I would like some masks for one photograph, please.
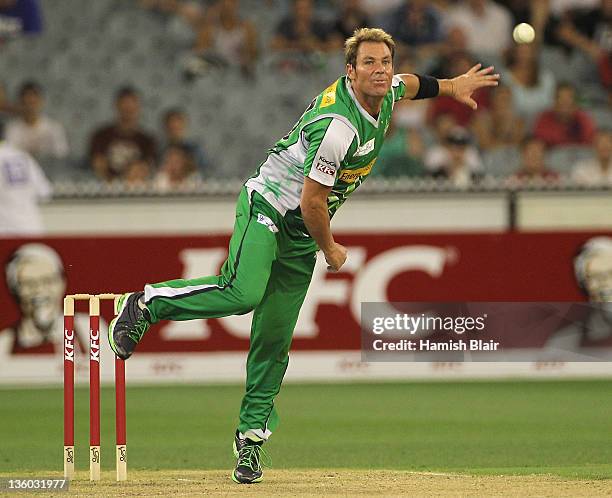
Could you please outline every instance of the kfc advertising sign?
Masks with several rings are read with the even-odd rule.
[[[292,348],[293,352],[359,351],[360,347],[360,315],[362,302],[549,301],[583,301],[609,298],[611,284],[612,233],[567,232],[563,233],[450,234],[347,234],[337,240],[348,248],[348,260],[339,273],[328,273],[323,256],[319,254],[311,284],[296,326]],[[63,352],[62,299],[66,293],[116,293],[142,289],[144,284],[179,278],[186,279],[217,274],[226,256],[229,236],[148,237],[50,238],[39,240],[0,240],[0,259],[4,264],[6,277],[0,284],[0,356],[50,355]],[[135,357],[156,353],[247,352],[251,314],[215,319],[159,323],[148,332]],[[75,349],[83,350],[87,343],[87,310],[84,306],[75,316]],[[102,309],[103,320],[111,320],[110,309]],[[103,358],[106,339],[101,340]]]

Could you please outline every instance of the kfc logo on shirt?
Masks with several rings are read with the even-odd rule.
[[[333,176],[335,175],[335,171],[336,165],[333,161],[329,161],[322,156],[320,156],[315,168],[319,171],[326,175]]]

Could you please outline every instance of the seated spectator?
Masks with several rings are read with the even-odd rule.
[[[478,108],[475,112],[469,107],[448,96],[440,96],[434,99],[429,100],[428,119],[429,123],[433,123],[440,114],[451,114],[459,125],[467,128],[476,113],[480,112],[489,106],[489,102],[490,88],[483,88],[473,93],[472,98],[477,102]],[[440,78],[450,78],[458,74],[463,74],[469,70],[475,64],[475,60],[467,53],[460,52],[448,56],[446,60],[448,64],[441,68],[442,70],[434,71],[434,75]]]
[[[314,15],[312,0],[293,0],[293,7],[291,15],[281,20],[276,28],[276,32],[269,47],[274,51],[288,55],[308,56],[318,52],[325,52],[336,48],[329,29],[325,24]]]
[[[552,72],[540,68],[539,57],[539,46],[533,43],[513,45],[506,53],[505,62],[508,70],[504,75],[504,84],[511,88],[515,110],[528,121],[532,121],[536,115],[553,105],[556,83],[555,77]]]
[[[541,181],[550,182],[554,182],[559,180],[559,174],[555,171],[547,167],[545,163],[546,145],[542,140],[534,137],[528,137],[521,143],[521,164],[518,170],[511,178],[523,182]]]
[[[39,5],[37,0],[0,0],[0,45],[5,41],[23,35],[35,35],[42,32],[43,26]]]
[[[409,48],[418,52],[419,58],[436,56],[444,49],[444,32],[441,17],[436,7],[423,0],[406,0],[402,6],[395,11],[388,26],[388,31],[394,38],[399,50]]]
[[[576,100],[576,92],[574,87],[566,82],[558,85],[555,96],[555,103],[553,108],[540,114],[535,123],[534,135],[544,141],[547,146],[591,144],[595,131],[595,126],[593,121],[587,113],[579,109]]]
[[[447,13],[446,22],[448,27],[457,27],[463,32],[467,40],[467,50],[478,55],[493,54],[501,54],[511,43],[512,20],[509,11],[504,7],[491,0],[461,0]]]
[[[172,145],[166,149],[154,180],[154,185],[156,189],[163,191],[169,191],[183,187],[189,183],[199,178],[193,159],[189,151],[184,147],[177,145]]]
[[[140,116],[140,101],[137,91],[130,87],[124,87],[117,92],[115,103],[117,115],[116,121],[95,131],[90,140],[89,159],[96,175],[101,179],[107,181],[131,177],[132,173],[139,178],[148,176],[153,166],[156,153],[156,144],[153,137],[141,129],[139,122]],[[146,175],[142,174],[146,171]]]
[[[405,129],[393,126],[386,139],[373,169],[373,175],[377,177],[398,177],[402,176],[419,177],[424,175],[425,171],[423,160],[425,149],[422,134],[416,129]]]
[[[595,158],[587,159],[581,161],[576,164],[572,172],[572,180],[581,185],[608,185],[612,186],[612,132],[609,130],[602,130],[597,132],[594,141]]]
[[[9,236],[39,235],[43,233],[43,225],[38,206],[39,202],[47,200],[51,197],[51,186],[37,162],[27,153],[16,148],[7,142],[0,141],[0,237]],[[0,128],[0,140],[3,132]]]
[[[6,127],[6,140],[19,149],[26,151],[40,161],[47,159],[62,159],[67,157],[69,150],[65,130],[60,123],[43,114],[44,104],[43,90],[37,82],[29,81],[22,84],[19,90],[19,103],[21,111],[21,117],[11,120]]]
[[[472,125],[472,130],[476,138],[479,147],[484,150],[489,150],[501,147],[517,145],[521,142],[525,134],[525,125],[524,120],[519,117],[514,110],[511,90],[506,86],[501,85],[492,90],[491,108],[475,115]]]
[[[207,12],[203,22],[198,32],[194,48],[194,53],[202,58],[213,66],[227,67],[238,66],[245,76],[253,76],[257,58],[257,32],[253,23],[240,17],[238,10],[239,0],[218,0]]]
[[[361,0],[343,0],[341,8],[332,26],[330,35],[335,38],[333,43],[342,49],[345,40],[353,35],[355,30],[366,27],[371,27],[372,23],[366,12],[362,9]]]
[[[588,9],[570,12],[566,15],[556,30],[556,34],[559,40],[571,47],[585,54],[599,70],[600,78],[604,86],[609,87],[612,83],[612,61],[612,0],[601,0],[599,4]]]
[[[208,161],[201,146],[196,142],[188,138],[188,117],[184,110],[176,108],[164,112],[163,123],[165,138],[162,155],[169,148],[173,146],[178,146],[186,150],[191,157],[200,174],[204,175],[208,166]]]
[[[431,176],[435,178],[448,180],[454,187],[465,187],[479,180],[483,175],[483,165],[477,150],[471,143],[470,135],[466,129],[461,127],[455,127],[448,133],[443,144],[431,148],[425,156],[425,166]]]

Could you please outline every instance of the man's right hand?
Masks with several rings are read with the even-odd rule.
[[[340,244],[334,242],[333,246],[328,250],[324,252],[325,258],[328,265],[327,270],[334,272],[340,271],[339,270],[345,262],[347,258],[347,249]]]

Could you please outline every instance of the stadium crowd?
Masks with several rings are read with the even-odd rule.
[[[119,17],[126,4],[166,25],[175,51],[175,66],[163,70],[181,72],[180,85],[190,86],[205,78],[223,79],[229,70],[241,75],[241,92],[259,92],[266,83],[258,81],[258,66],[263,65],[279,75],[313,74],[342,54],[343,40],[359,27],[380,26],[392,34],[397,43],[396,72],[428,73],[444,79],[464,72],[477,61],[494,65],[503,77],[500,87],[480,91],[475,97],[479,107],[475,112],[445,96],[428,101],[403,101],[397,106],[392,127],[373,174],[385,177],[407,176],[442,179],[463,188],[490,176],[521,182],[536,180],[555,183],[564,177],[582,185],[612,185],[612,65],[612,0],[263,0],[256,2],[263,10],[276,13],[274,26],[266,32],[261,17],[253,14],[254,3],[237,0],[137,0],[117,3],[112,14]],[[167,191],[195,180],[224,176],[217,166],[218,154],[212,153],[206,125],[190,129],[191,106],[154,107],[156,118],[144,120],[141,111],[142,91],[135,85],[114,84],[112,102],[105,100],[115,116],[108,123],[83,120],[89,130],[86,144],[69,143],[71,124],[46,111],[47,103],[45,72],[25,73],[14,89],[0,84],[0,119],[7,143],[30,154],[53,181],[57,161],[85,169],[99,181],[150,185],[153,189]],[[53,5],[31,0],[0,0],[0,53],[22,36],[34,41],[47,27],[44,16]],[[511,35],[514,25],[527,21],[535,28],[536,38],[532,43],[515,44]],[[296,105],[286,113],[289,120],[297,119],[302,109]],[[240,173],[247,176],[257,165],[244,164]],[[232,122],[213,124],[232,130]],[[269,136],[268,146],[279,137]],[[320,88],[329,82],[321,79]]]

